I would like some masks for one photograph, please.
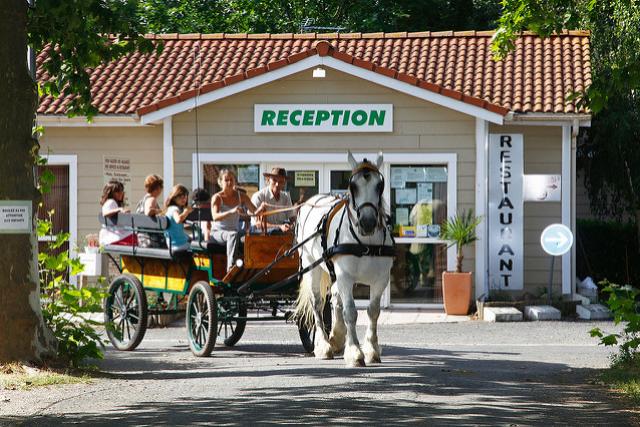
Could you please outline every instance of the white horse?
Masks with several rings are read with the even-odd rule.
[[[352,171],[347,197],[341,201],[332,202],[332,196],[316,195],[299,210],[295,235],[298,243],[310,238],[299,250],[302,270],[329,254],[329,262],[322,262],[305,274],[301,280],[296,312],[297,318],[306,323],[309,330],[316,326],[314,355],[319,359],[332,359],[333,355],[343,351],[346,365],[355,367],[381,362],[381,351],[377,336],[377,322],[380,311],[380,302],[384,289],[388,286],[393,258],[393,239],[387,227],[387,216],[383,203],[384,179],[379,170],[383,160],[380,152],[375,164],[365,160],[358,164],[349,151],[348,158]],[[358,339],[356,329],[357,312],[353,297],[353,288],[355,283],[370,285],[370,301],[368,309],[369,324],[362,350]],[[330,289],[333,314],[333,326],[329,337],[323,326],[322,311]],[[335,275],[335,283],[331,281],[332,268]],[[322,232],[312,237],[318,230]]]

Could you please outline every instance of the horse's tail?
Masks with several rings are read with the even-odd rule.
[[[300,283],[298,296],[294,316],[298,323],[304,326],[309,330],[315,325],[313,302],[313,292],[314,294],[312,275],[310,274],[304,274]],[[327,272],[320,268],[321,275],[320,284],[320,296],[322,304],[321,307],[324,307],[331,287],[331,278]],[[322,309],[319,310],[322,314]]]

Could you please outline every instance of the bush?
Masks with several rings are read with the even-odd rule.
[[[576,250],[577,276],[581,278],[591,276],[596,283],[606,280],[613,283],[626,283],[636,287],[640,286],[640,254],[638,246],[635,224],[631,223],[623,224],[612,222],[589,220],[577,220],[577,246]]]
[[[87,359],[102,359],[104,343],[100,335],[94,328],[103,323],[94,321],[85,316],[90,313],[103,311],[101,303],[105,295],[103,291],[97,288],[87,288],[79,289],[68,282],[67,275],[74,275],[80,273],[83,267],[79,260],[70,258],[67,251],[63,247],[68,242],[69,233],[62,233],[52,236],[52,222],[39,220],[37,227],[38,235],[52,237],[38,255],[39,274],[41,293],[42,312],[45,323],[52,331],[57,340],[57,355],[61,361],[73,367],[78,367]]]
[[[603,292],[609,294],[609,298],[606,302],[613,314],[615,324],[624,324],[623,332],[619,334],[606,334],[599,328],[594,328],[591,332],[591,336],[600,338],[601,344],[608,346],[619,345],[619,351],[618,355],[614,357],[614,363],[623,363],[631,361],[638,358],[638,354],[640,350],[640,290],[630,286],[622,286],[605,282]]]

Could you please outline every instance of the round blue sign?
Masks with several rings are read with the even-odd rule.
[[[562,224],[557,223],[547,226],[542,232],[540,241],[543,249],[547,254],[554,256],[561,256],[568,252],[572,247],[574,239],[572,232],[568,227]]]

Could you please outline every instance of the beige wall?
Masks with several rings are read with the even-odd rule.
[[[66,154],[76,154],[78,171],[78,238],[81,239],[89,233],[96,233],[99,229],[97,216],[100,209],[99,202],[103,185],[103,156],[115,156],[131,159],[132,189],[133,194],[126,195],[134,209],[136,203],[144,194],[143,182],[146,175],[153,173],[162,175],[162,126],[150,126],[148,127],[83,127],[63,128],[55,127],[45,128],[45,132],[40,141],[42,147],[40,152],[59,155]]]
[[[201,107],[198,111],[198,141],[201,152],[246,152],[249,160],[252,152],[315,152],[322,151],[345,153],[347,148],[359,151],[374,151],[409,153],[457,153],[458,183],[458,209],[473,208],[475,204],[475,118],[453,111],[328,68],[326,79],[313,79],[309,70],[289,77]],[[296,133],[255,134],[253,130],[253,105],[263,103],[273,104],[284,103],[392,103],[394,107],[394,132],[371,134],[347,133],[304,134]],[[192,180],[192,155],[195,150],[195,114],[191,111],[174,116],[173,123],[175,165],[175,182],[190,184]],[[464,268],[473,272],[474,264],[474,247],[466,252]],[[416,164],[421,162],[420,157],[416,156]]]
[[[421,163],[419,153],[455,153],[457,157],[457,202],[459,211],[475,207],[475,118],[391,90],[328,68],[326,79],[312,79],[310,70],[198,108],[198,142],[201,153],[247,153],[248,159],[254,152],[329,152],[344,153],[347,148],[358,151],[378,151],[404,153],[418,153],[414,162]],[[162,126],[139,128],[48,128],[42,141],[44,153],[50,147],[52,154],[77,154],[79,183],[78,233],[80,237],[97,230],[98,201],[103,183],[102,172],[102,156],[107,155],[130,157],[133,165],[133,189],[141,189],[131,197],[133,205],[143,193],[142,182],[148,173],[162,173]],[[334,133],[324,134],[254,134],[253,129],[253,105],[257,103],[392,103],[394,107],[394,132],[381,134]],[[543,254],[539,244],[539,235],[545,225],[561,220],[561,208],[559,203],[526,203],[524,217],[525,249],[525,290],[534,293],[547,283],[549,258]],[[523,133],[525,148],[525,174],[561,174],[561,127],[492,126],[490,132]],[[192,181],[192,157],[196,144],[196,124],[194,111],[173,116],[173,134],[175,169],[174,183],[183,183],[190,188]],[[472,246],[465,253],[464,269],[473,272],[475,251]],[[556,290],[561,289],[559,262],[555,278]]]

